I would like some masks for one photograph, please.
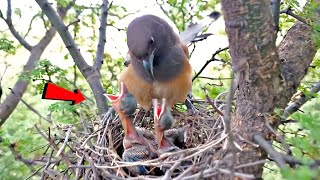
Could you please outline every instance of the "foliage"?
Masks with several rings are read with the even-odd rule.
[[[206,1],[198,0],[190,0],[192,1],[184,0],[168,0],[166,3],[162,0],[157,0],[158,5],[160,6],[163,11],[172,21],[176,26],[180,32],[184,31],[186,27],[197,20],[201,19],[206,15],[210,14],[213,10],[215,6],[219,1],[215,0]]]
[[[14,42],[4,37],[0,38],[0,50],[5,52],[9,54],[15,54],[15,48],[13,44]]]

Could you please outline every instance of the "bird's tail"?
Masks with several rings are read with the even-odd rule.
[[[179,34],[180,40],[185,44],[187,44],[196,40],[208,38],[207,37],[213,34],[209,33],[203,34],[198,36],[198,34],[204,30],[206,28],[214,21],[218,19],[221,15],[221,13],[214,11],[203,19],[198,22],[191,24],[187,27],[187,29]]]

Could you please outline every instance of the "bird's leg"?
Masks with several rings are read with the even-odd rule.
[[[115,113],[117,112],[113,109],[115,108],[110,107],[106,114],[105,113],[101,121],[102,125],[106,125],[108,121],[109,122],[111,121],[116,117]]]
[[[196,108],[191,101],[192,97],[193,97],[191,92],[189,92],[185,101],[185,105],[187,106],[187,110],[193,114],[198,114],[199,112],[198,108],[197,110]]]

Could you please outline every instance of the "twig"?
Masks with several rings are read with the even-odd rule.
[[[72,130],[72,126],[68,126],[68,129],[65,136],[64,142],[60,148],[55,156],[56,157],[60,156],[60,155],[63,151],[64,150],[66,145],[69,140],[69,136],[70,136]]]
[[[236,89],[236,84],[234,81],[236,80],[231,80],[231,83],[229,92],[227,98],[226,109],[223,118],[224,123],[226,128],[225,133],[228,134],[229,145],[231,149],[232,157],[232,164],[230,168],[230,172],[231,176],[230,179],[234,179],[234,169],[236,161],[236,149],[234,139],[235,139],[231,131],[231,116],[232,102]]]
[[[227,50],[228,49],[230,48],[228,47],[224,47],[226,48],[220,48],[214,53],[213,54],[211,58],[212,59],[207,60],[206,62],[197,74],[192,78],[192,82],[200,75],[209,64],[210,63],[214,61],[221,61],[217,59],[214,57],[223,51]]]
[[[50,136],[50,132],[49,130],[49,134],[48,136],[43,133],[38,127],[37,125],[33,126],[35,127],[38,133],[50,143],[52,147],[55,151],[59,151],[59,148],[58,147]],[[62,158],[68,166],[72,165],[72,163],[70,159],[62,152],[60,153]],[[70,169],[74,172],[72,173],[75,173],[73,169]]]
[[[174,178],[176,180],[180,180],[188,174],[194,169],[194,165],[191,165],[188,169],[184,170],[178,177]]]
[[[104,51],[106,40],[106,29],[107,25],[108,7],[108,0],[102,0],[101,13],[100,25],[99,30],[99,39],[97,47],[96,58],[94,61],[94,63],[93,67],[99,70],[100,70],[101,66],[102,66],[103,60]]]
[[[32,25],[35,19],[40,16],[39,12],[38,14],[34,15],[30,21],[29,26],[27,31],[23,37],[24,38],[26,38],[31,31],[32,27]]]
[[[80,22],[80,19],[76,19],[76,20],[72,22],[65,27],[69,28],[71,26]]]
[[[245,164],[239,165],[235,167],[235,170],[238,169],[249,167],[258,165],[263,164],[264,164],[269,161],[265,160],[259,160],[261,161],[257,161]]]
[[[254,175],[250,174],[241,173],[237,172],[233,172],[229,170],[220,168],[219,167],[218,171],[224,174],[232,175],[231,176],[230,180],[231,178],[232,180],[234,175],[235,176],[239,177],[243,179],[256,179]]]
[[[265,119],[265,124],[268,129],[275,135],[277,140],[281,142],[282,146],[287,150],[285,151],[289,154],[292,154],[290,147],[288,144],[286,144],[284,139],[283,136],[279,135],[271,126],[268,119],[267,114],[263,114],[263,115]]]
[[[198,76],[199,79],[203,79],[216,80],[220,80],[218,81],[225,80],[229,80],[233,78],[215,78],[202,76]]]
[[[53,121],[49,119],[40,114],[39,111],[38,111],[35,109],[25,101],[17,95],[15,93],[10,87],[9,89],[11,90],[12,94],[13,94],[20,98],[20,101],[30,110],[36,114],[41,118],[44,119],[51,124],[52,122]]]
[[[299,16],[293,13],[292,9],[290,8],[292,7],[288,7],[284,9],[285,10],[280,11],[280,14],[286,14],[293,17],[294,18],[300,21],[309,26],[310,26],[309,22],[308,24],[306,20]]]
[[[43,180],[45,175],[45,172],[51,163],[51,159],[54,151],[53,149],[50,154],[47,162],[43,170],[43,172],[40,179]]]
[[[18,40],[21,45],[29,51],[33,50],[32,49],[32,46],[17,32],[13,25],[12,20],[12,15],[11,0],[7,0],[7,17],[6,19],[2,17],[2,18],[6,23],[8,26],[10,31],[14,37]]]
[[[286,164],[288,164],[292,167],[296,165],[297,164],[301,164],[303,163],[298,160],[297,160],[291,156],[284,154],[281,153],[275,150],[272,146],[272,144],[265,140],[262,136],[258,135],[255,135],[254,138],[255,142],[260,145],[260,147],[266,151],[277,165],[282,169],[286,167]]]
[[[162,177],[162,180],[171,179],[171,177],[175,169],[181,164],[182,160],[182,158],[186,155],[182,154],[180,157],[170,169],[166,171],[165,175]]]
[[[38,172],[45,167],[43,166],[37,169],[37,170],[33,172],[23,180],[28,180],[29,179],[33,176],[40,173]]]
[[[292,103],[287,107],[285,109],[281,117],[282,119],[286,120],[291,114],[295,112],[311,98],[304,95],[301,95],[299,99],[296,101]],[[310,92],[311,94],[315,94],[319,92],[320,90],[320,81],[319,81],[311,88]],[[313,96],[310,97],[313,98],[315,97]]]
[[[85,154],[86,159],[89,163],[91,167],[91,169],[93,173],[94,179],[97,180],[98,179],[97,168],[96,168],[92,159],[88,154],[88,153],[83,152],[84,156]]]
[[[31,171],[31,172],[35,171],[34,167],[32,166],[35,164],[34,161],[26,159],[23,158],[15,149],[15,144],[13,144],[15,143],[11,144],[10,143],[9,148],[13,155],[16,160],[20,161],[26,165]]]
[[[223,117],[224,115],[215,105],[211,100],[207,93],[205,92],[205,96],[207,101],[219,115]],[[203,90],[205,91],[205,89]]]

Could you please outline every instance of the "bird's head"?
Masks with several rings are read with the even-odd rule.
[[[119,95],[105,94],[103,95],[106,96],[108,100],[111,104],[114,109],[118,114],[121,113],[125,114],[127,116],[133,114],[137,107],[137,103],[135,99],[132,94],[129,93],[124,83],[122,81],[120,84],[120,93]]]
[[[127,43],[129,50],[136,58],[136,59],[142,63],[144,69],[154,81],[154,72],[153,72],[155,64],[160,63],[156,61],[158,61],[162,54],[162,53],[166,52],[167,48],[172,46],[178,40],[174,33],[171,26],[164,20],[156,16],[152,15],[144,15],[133,20],[129,25],[127,31]]]

